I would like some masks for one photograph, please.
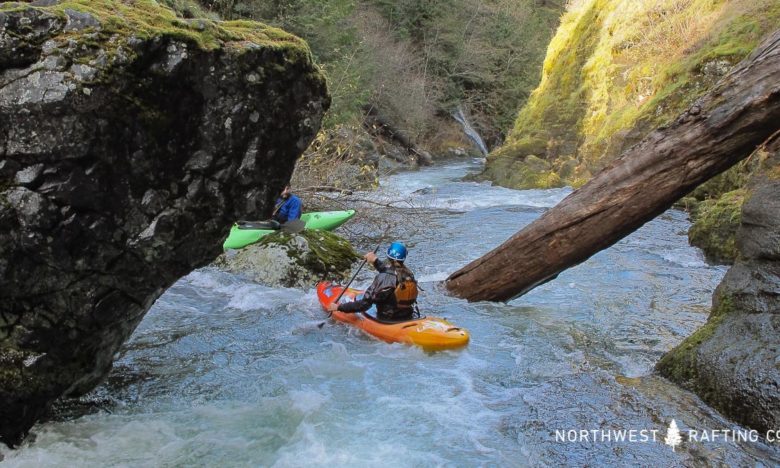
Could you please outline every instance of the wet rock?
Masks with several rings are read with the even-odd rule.
[[[513,187],[524,188],[550,188],[563,186],[563,182],[557,172],[554,171],[552,165],[545,160],[534,155],[530,155],[525,157],[522,161],[515,162],[512,166],[511,183]]]
[[[333,233],[317,230],[306,230],[297,234],[278,232],[266,236],[259,242],[237,251],[225,253],[214,263],[218,268],[245,276],[259,283],[273,287],[289,287],[303,289],[311,288],[322,279],[343,280],[349,277],[353,264],[359,257],[348,241]]]
[[[712,200],[706,200],[696,204],[695,209],[691,214],[693,222],[688,233],[689,241],[691,245],[701,248],[708,260],[718,263],[732,263],[737,256],[736,241],[736,233],[740,225],[741,217],[741,212],[744,196],[744,190],[740,189],[724,194],[719,198]]]
[[[77,11],[65,8],[64,12],[67,18],[65,28],[64,26],[64,31],[80,31],[89,28],[99,29],[100,24],[96,18],[89,13]]]
[[[259,24],[201,21],[196,28],[153,2],[126,3],[122,20],[114,19],[115,3],[97,0],[82,8],[77,2],[20,3],[0,14],[0,240],[0,440],[15,446],[56,398],[89,392],[111,369],[114,354],[133,331],[153,302],[178,278],[218,257],[229,226],[236,219],[269,215],[275,196],[289,179],[297,157],[312,139],[329,104],[324,79],[312,62],[308,47],[299,39]]]
[[[737,235],[737,260],[728,272],[714,294],[712,313],[704,326],[663,357],[656,368],[661,374],[698,394],[703,399],[733,420],[761,431],[777,428],[780,424],[780,399],[777,392],[780,387],[780,256],[780,176],[780,158],[776,152],[765,173],[752,182],[742,209],[741,223]]]

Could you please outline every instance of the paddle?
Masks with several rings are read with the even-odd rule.
[[[365,258],[361,263],[359,267],[344,287],[341,292],[338,296],[334,303],[338,304],[338,302],[342,297],[352,283],[355,279],[358,274],[368,261]],[[381,245],[381,241],[376,247],[373,252],[375,254],[377,253]],[[322,328],[326,324],[325,320],[318,325],[318,328]],[[332,312],[328,310],[328,318],[332,317]]]
[[[282,224],[275,220],[269,219],[270,220],[256,221],[239,220],[236,223],[239,229],[256,230],[271,230],[276,231],[281,230],[282,232],[293,233],[298,233],[305,229],[306,222],[300,219],[291,220]]]

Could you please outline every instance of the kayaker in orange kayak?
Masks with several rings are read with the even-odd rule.
[[[327,310],[331,312],[338,311],[349,313],[366,312],[372,305],[376,305],[378,319],[382,321],[398,321],[411,320],[417,312],[416,301],[418,294],[417,283],[412,272],[404,264],[408,252],[406,246],[400,242],[393,242],[387,250],[387,260],[383,262],[372,252],[367,253],[364,257],[378,272],[371,285],[365,292],[362,298],[349,302],[339,304],[333,303],[328,304]]]

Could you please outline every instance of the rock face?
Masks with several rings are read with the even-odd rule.
[[[87,392],[102,380],[111,368],[113,356],[163,291],[181,276],[215,259],[232,221],[240,217],[269,215],[275,195],[289,179],[296,159],[314,137],[329,102],[324,79],[312,61],[306,43],[284,32],[255,23],[180,19],[153,0],[70,2],[0,3],[0,294],[0,439],[11,446],[18,443],[55,398]]]
[[[780,155],[776,152],[766,172],[749,192],[742,210],[742,221],[737,236],[738,258],[714,293],[712,311],[707,323],[681,344],[663,357],[656,368],[661,374],[691,390],[732,419],[761,431],[777,428],[780,424],[780,399],[777,392],[780,387]]]
[[[582,0],[569,3],[556,34],[549,44],[539,84],[520,111],[504,145],[489,155],[483,177],[510,188],[542,188],[583,185],[611,162],[659,126],[668,124],[710,89],[780,24],[780,8],[775,0],[759,0],[748,2],[723,1],[709,2],[639,2],[632,0]]]
[[[229,252],[219,257],[215,264],[218,268],[244,275],[257,282],[274,287],[292,287],[302,289],[308,289],[323,279],[338,280],[348,278],[353,264],[358,258],[357,254],[346,240],[330,232],[317,230],[313,231],[306,230],[298,234],[291,234],[279,232],[270,234],[257,243],[235,252]]]
[[[694,209],[690,213],[692,221],[688,234],[690,244],[701,249],[709,261],[719,263],[733,263],[737,256],[736,241],[736,233],[740,225],[741,210],[744,199],[744,188],[725,193],[717,199],[705,200],[696,204]]]

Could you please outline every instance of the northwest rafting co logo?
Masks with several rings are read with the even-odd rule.
[[[739,443],[748,442],[755,443],[761,441],[772,444],[780,444],[780,430],[769,430],[763,434],[754,429],[735,428],[731,429],[694,429],[688,428],[681,430],[676,419],[671,419],[664,433],[663,429],[575,429],[555,430],[555,441],[567,443],[573,442],[578,443],[662,443],[668,446],[674,451],[684,442],[689,443]]]

